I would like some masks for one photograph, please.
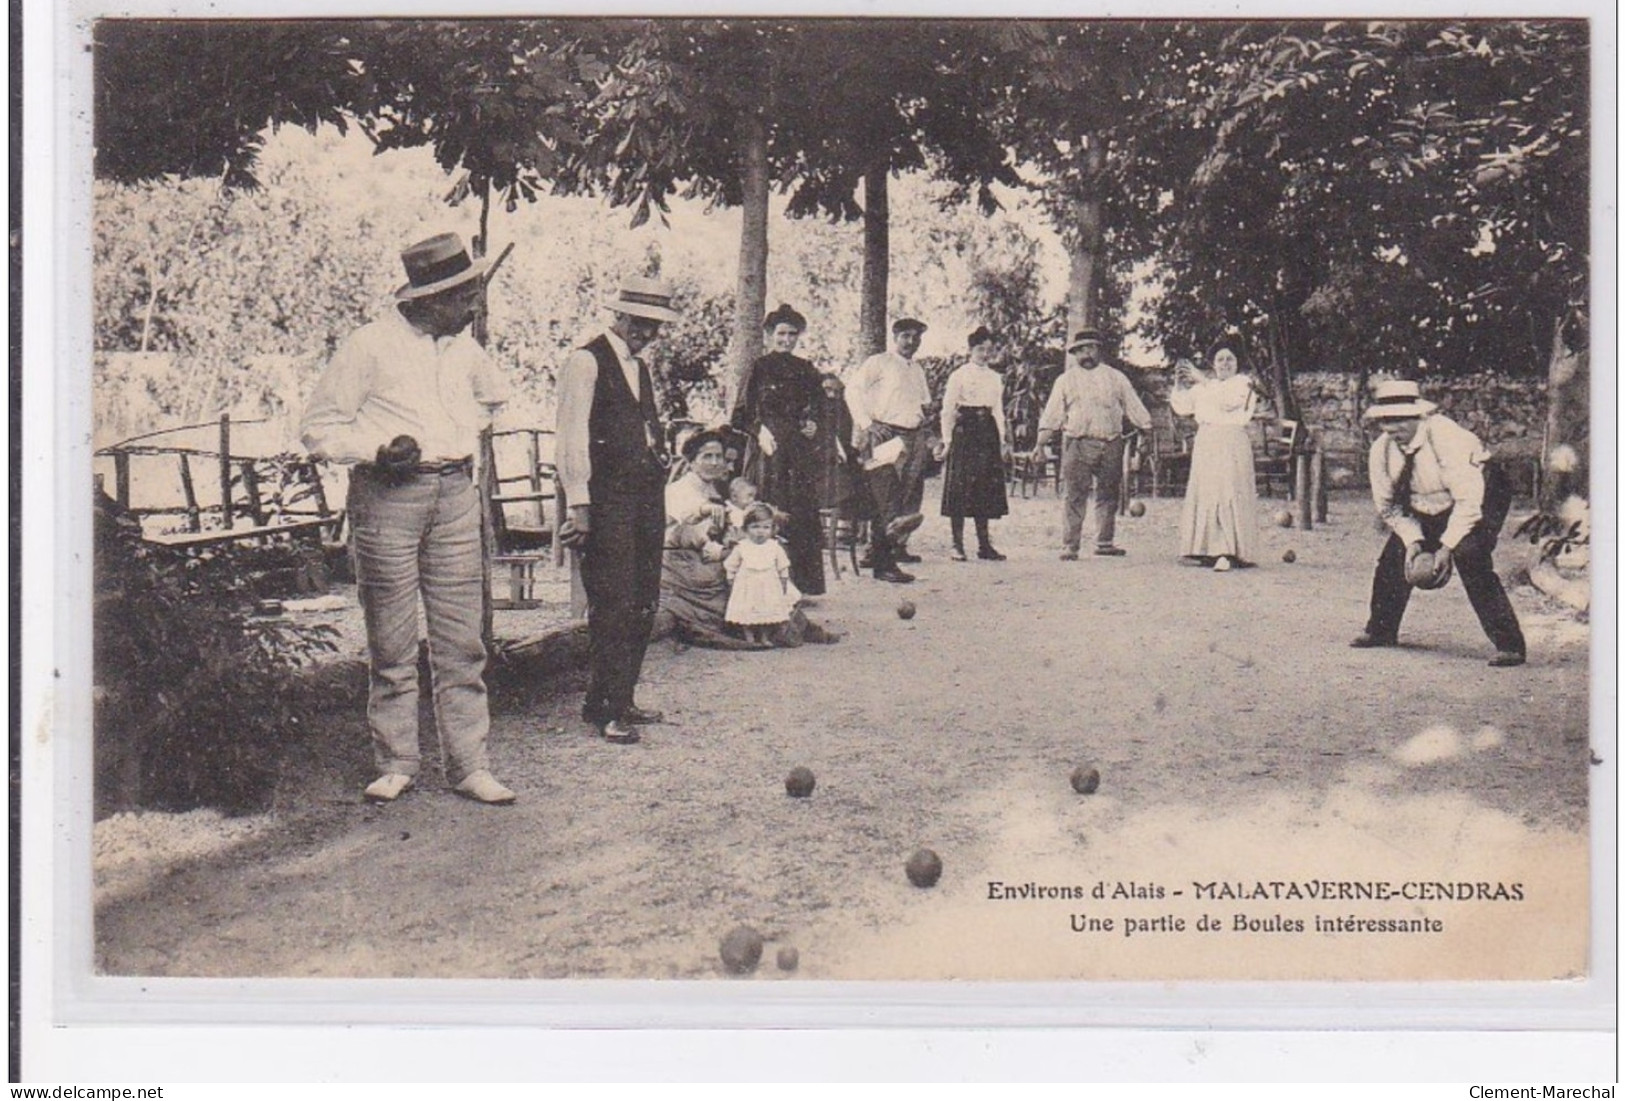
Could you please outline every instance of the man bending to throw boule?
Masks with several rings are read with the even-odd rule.
[[[1390,533],[1374,573],[1368,624],[1350,644],[1356,648],[1395,646],[1412,587],[1435,588],[1447,581],[1450,568],[1459,573],[1474,611],[1498,653],[1488,663],[1496,668],[1523,665],[1527,648],[1517,617],[1492,563],[1492,552],[1510,506],[1510,487],[1477,436],[1435,410],[1434,403],[1421,399],[1416,382],[1395,380],[1378,383],[1365,417],[1381,430],[1369,453],[1369,471],[1374,503]]]

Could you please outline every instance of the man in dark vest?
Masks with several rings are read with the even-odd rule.
[[[662,715],[635,706],[634,695],[658,604],[664,524],[664,487],[669,464],[650,371],[636,356],[657,336],[662,323],[678,319],[671,286],[657,279],[629,278],[609,307],[615,316],[611,326],[569,357],[558,378],[556,459],[559,482],[569,513],[560,541],[579,549],[583,584],[587,595],[591,652],[590,679],[582,714],[606,740],[623,745],[639,741],[636,725],[659,722]]]

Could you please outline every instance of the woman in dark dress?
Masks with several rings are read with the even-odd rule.
[[[954,561],[965,561],[964,518],[974,518],[978,543],[978,559],[1000,561],[1006,558],[991,545],[988,521],[1007,514],[1004,457],[1009,445],[1003,401],[1003,377],[992,366],[996,350],[996,337],[985,327],[979,327],[969,336],[970,360],[950,374],[944,393],[941,418],[942,452],[946,456],[941,513],[950,518]]]
[[[822,430],[826,435],[832,426],[818,424],[817,414],[823,399],[822,377],[810,361],[792,354],[807,320],[789,305],[782,305],[765,318],[764,329],[771,351],[752,364],[743,381],[731,423],[750,437],[745,476],[758,486],[758,498],[771,504],[787,516],[783,531],[791,566],[791,580],[804,595],[818,595],[825,592],[819,499],[824,469],[819,437]]]

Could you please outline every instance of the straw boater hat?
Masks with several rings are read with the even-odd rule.
[[[1076,332],[1068,342],[1067,351],[1073,351],[1086,343],[1103,344],[1102,334],[1095,328],[1083,328]]]
[[[674,322],[682,316],[673,306],[675,291],[671,284],[657,279],[633,275],[624,281],[617,296],[608,303],[608,308],[614,312],[663,322]]]
[[[1421,398],[1418,384],[1414,381],[1400,380],[1389,380],[1376,383],[1373,390],[1373,404],[1362,414],[1366,421],[1423,417],[1435,411],[1437,407],[1434,403]]]
[[[485,275],[489,265],[485,259],[473,260],[457,233],[443,233],[409,246],[401,252],[401,258],[409,281],[394,292],[397,302],[423,298],[449,290]]]

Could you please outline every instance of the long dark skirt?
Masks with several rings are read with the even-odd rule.
[[[779,444],[771,457],[762,453],[753,435],[748,451],[745,476],[757,485],[760,499],[783,511],[789,517],[781,533],[786,542],[792,581],[805,595],[816,596],[825,593],[825,579],[822,560],[822,526],[819,515],[819,487],[823,471],[818,449],[801,434],[798,424],[783,421],[769,424]]]
[[[966,407],[958,408],[952,442],[947,455],[940,512],[946,517],[1002,518],[1008,511],[1004,470],[997,427],[992,411],[987,407]]]

